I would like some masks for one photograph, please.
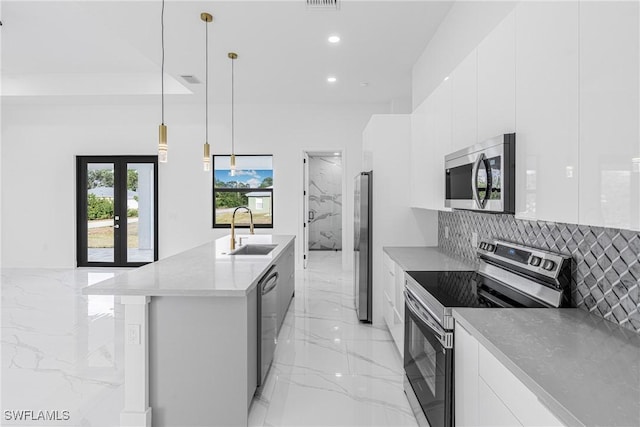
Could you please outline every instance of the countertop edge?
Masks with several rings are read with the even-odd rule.
[[[274,251],[274,255],[246,289],[236,290],[227,289],[223,290],[168,290],[148,289],[97,288],[93,285],[82,288],[81,293],[86,296],[93,295],[133,296],[164,297],[245,297],[255,289],[260,279],[269,268],[280,259],[282,255],[289,246],[295,243],[296,235],[279,235],[288,238],[287,242],[279,245]],[[210,244],[207,243],[198,247]],[[185,252],[195,248],[185,250]]]
[[[459,259],[444,251],[439,246],[383,246],[382,249],[385,254],[405,271],[434,271],[438,270],[455,271],[470,271],[475,270],[474,266],[463,260]],[[440,259],[445,261],[445,265],[439,266],[437,268],[427,267],[429,255],[434,256],[441,257]],[[404,257],[397,252],[413,253]],[[413,257],[424,256],[424,259],[418,260]],[[417,264],[425,264],[422,268]],[[406,259],[410,257],[413,259]]]
[[[535,395],[540,403],[547,408],[564,423],[568,426],[584,427],[586,425],[581,422],[559,402],[552,396],[532,378],[527,374],[515,363],[506,355],[500,350],[464,317],[464,315],[454,308],[452,313],[455,320],[475,338],[502,364]]]

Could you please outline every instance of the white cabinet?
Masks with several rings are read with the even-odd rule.
[[[639,57],[640,47],[638,2],[621,2],[581,2],[579,14],[580,26],[580,160],[579,223],[640,230],[640,162]]]
[[[452,137],[451,152],[456,151],[464,148],[477,142],[477,124],[478,116],[477,93],[478,89],[477,74],[477,50],[475,50],[459,64],[451,74],[452,96]]]
[[[516,8],[516,109],[517,113],[516,134],[517,175],[516,180],[516,214],[518,218],[543,220],[570,223],[578,223],[578,196],[579,192],[578,147],[578,2],[520,2]]]
[[[482,408],[478,415],[478,419],[477,426],[488,427],[510,427],[523,426],[518,419],[506,406],[486,383],[481,377],[478,382],[478,406]]]
[[[477,49],[478,62],[477,83],[477,117],[478,123],[477,132],[478,142],[483,141],[501,134],[515,132],[515,15],[513,11],[480,43]]]
[[[404,272],[399,265],[394,262],[386,253],[383,253],[383,270],[384,278],[383,282],[384,286],[383,297],[383,314],[385,322],[391,334],[395,344],[401,356],[404,354]]]
[[[454,340],[455,338],[455,417],[457,426],[544,426],[551,427],[564,425],[538,399],[536,395],[502,364],[471,334],[456,322]]]
[[[482,345],[478,345],[478,373],[481,381],[485,383],[515,416],[523,426],[542,426],[551,427],[563,425],[546,407],[542,405],[534,393],[532,392],[503,365]]]
[[[292,298],[293,298],[295,285],[295,269],[294,246],[293,241],[283,251],[276,263],[276,269],[278,273],[278,282],[276,290],[278,300],[277,323],[278,332],[282,325]]]
[[[429,104],[433,102],[426,98],[414,111],[411,115],[411,140],[409,166],[410,164],[410,206],[412,207],[428,209],[434,201],[429,199],[435,197],[435,194],[426,187],[425,183],[428,183],[430,179],[434,174],[426,165],[430,156],[429,151],[428,141],[433,139],[433,117],[427,114]]]
[[[411,117],[412,128],[411,159],[410,163],[411,167],[411,207],[416,207],[437,210],[444,210],[444,156],[451,151],[451,82],[448,78],[439,85],[434,91],[414,112]]]
[[[454,359],[455,373],[454,383],[455,397],[455,416],[456,426],[461,427],[473,427],[478,425],[478,342],[463,328],[456,324],[454,337],[455,343]]]

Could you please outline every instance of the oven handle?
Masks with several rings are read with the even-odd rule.
[[[415,316],[426,326],[432,331],[436,334],[440,342],[446,347],[445,342],[446,344],[447,339],[446,335],[447,335],[446,331],[431,318],[431,317],[420,312],[421,305],[416,301],[411,292],[405,289],[404,294],[407,307],[411,313]]]
[[[488,292],[478,287],[477,292],[478,296],[480,296],[491,302],[492,302],[500,307],[505,308],[514,308],[514,306],[492,295]]]

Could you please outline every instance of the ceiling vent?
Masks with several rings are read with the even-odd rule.
[[[200,84],[201,82],[199,79],[192,75],[181,75],[180,77],[190,84]]]
[[[306,0],[307,8],[317,10],[339,10],[339,0]]]

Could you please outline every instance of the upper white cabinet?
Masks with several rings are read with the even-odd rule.
[[[444,210],[444,156],[451,151],[451,81],[447,79],[441,83],[427,99],[419,106],[415,110],[411,117],[412,127],[411,163],[411,206],[428,209],[439,210]]]
[[[580,3],[579,19],[580,31],[580,62],[579,66],[580,102],[580,158],[579,223],[640,230],[640,189],[639,78],[640,74],[639,63],[640,40],[639,35],[639,2],[584,2]]]
[[[477,100],[477,93],[478,89],[477,80],[477,52],[475,49],[468,57],[463,60],[451,74],[452,96],[452,125],[451,152],[464,148],[477,142],[478,107]]]
[[[434,101],[427,97],[414,111],[411,116],[411,132],[410,179],[410,206],[420,208],[429,208],[433,201],[428,198],[434,196],[427,191],[425,183],[428,183],[433,173],[429,168],[424,166],[428,163],[429,153],[428,141],[433,140],[434,118],[428,116],[429,104]]]
[[[517,158],[516,179],[516,215],[520,218],[572,223],[578,222],[578,30],[578,2],[520,2],[516,9],[516,68],[516,154]]]
[[[515,131],[515,13],[511,12],[480,44],[477,49],[478,62],[477,83],[477,118],[478,122],[477,131],[477,141],[483,141],[501,134],[510,133]]]

